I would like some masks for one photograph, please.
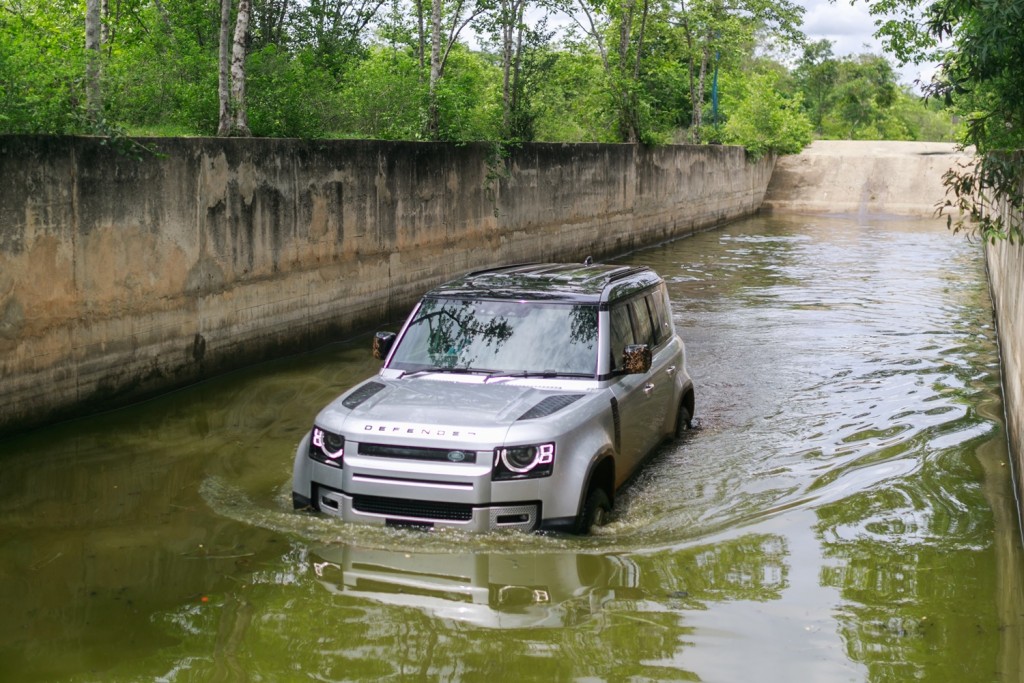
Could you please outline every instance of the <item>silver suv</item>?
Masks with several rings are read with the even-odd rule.
[[[694,391],[685,367],[684,343],[674,331],[665,284],[657,274],[645,267],[586,264],[529,264],[469,273],[426,294],[397,334],[379,331],[374,338],[374,356],[385,361],[379,373],[341,395],[321,411],[296,451],[293,474],[293,502],[297,509],[313,509],[356,523],[407,526],[446,526],[481,532],[495,529],[550,530],[585,533],[606,520],[616,492],[660,442],[689,427],[694,413]]]

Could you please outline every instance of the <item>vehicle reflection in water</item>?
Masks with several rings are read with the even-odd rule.
[[[461,552],[446,554],[423,554],[343,546],[319,548],[311,551],[310,563],[317,580],[331,593],[374,600],[384,604],[416,608],[439,618],[490,628],[527,628],[574,627],[598,613],[611,600],[638,600],[642,595],[639,585],[639,568],[630,558],[613,555],[593,555],[562,552],[529,555]]]

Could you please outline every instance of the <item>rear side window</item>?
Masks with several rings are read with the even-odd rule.
[[[656,345],[653,332],[653,325],[646,301],[646,297],[640,297],[632,300],[629,304],[634,323],[634,335],[636,343],[647,344],[653,348]]]
[[[655,344],[660,344],[669,339],[672,332],[671,318],[667,305],[664,287],[660,287],[646,297],[647,299],[654,325],[654,330]]]

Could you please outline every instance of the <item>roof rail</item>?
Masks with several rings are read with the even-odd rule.
[[[470,277],[489,273],[493,273],[520,268],[525,266],[536,265],[541,262],[523,262],[521,263],[504,265],[467,272],[462,277]]]

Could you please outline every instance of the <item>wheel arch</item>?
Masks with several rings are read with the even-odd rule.
[[[594,459],[589,468],[584,487],[581,488],[577,508],[577,516],[581,513],[589,492],[593,487],[597,486],[604,490],[610,503],[614,506],[615,478],[615,457],[610,451],[603,451]]]

